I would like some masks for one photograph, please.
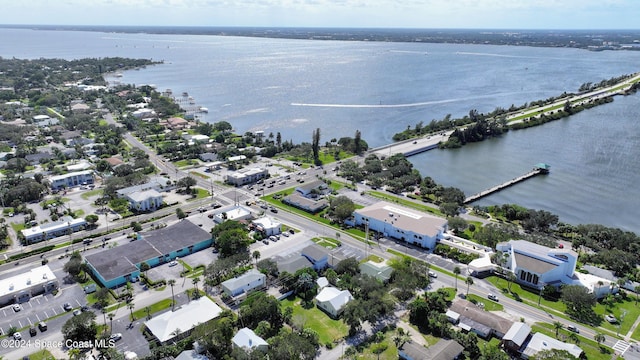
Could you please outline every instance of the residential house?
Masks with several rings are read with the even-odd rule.
[[[281,275],[284,271],[290,274],[295,274],[299,270],[307,268],[313,268],[313,263],[309,259],[305,257],[300,255],[296,256],[292,256],[284,257],[277,256],[272,258],[277,264],[278,271]]]
[[[438,240],[443,238],[448,226],[448,222],[446,219],[437,217],[398,205],[381,201],[374,204],[355,211],[352,225],[359,226],[368,226],[369,230],[375,231],[386,237],[390,237],[420,246],[427,249],[434,249]]]
[[[240,276],[225,281],[221,284],[223,292],[230,297],[234,297],[262,288],[266,286],[266,275],[261,273],[255,269],[251,269],[250,271]]]
[[[26,160],[32,165],[37,165],[41,163],[46,162],[52,159],[53,157],[52,153],[46,152],[40,152],[33,154],[29,154],[25,156],[25,160]]]
[[[541,351],[554,349],[565,350],[575,357],[580,359],[583,353],[583,351],[578,345],[564,342],[541,333],[534,333],[528,340],[524,346],[524,350],[522,351],[521,356],[524,359],[528,359]]]
[[[503,267],[510,270],[516,277],[518,282],[525,285],[537,288],[541,288],[545,285],[559,286],[562,284],[572,284],[574,281],[574,275],[578,254],[569,249],[551,248],[523,240],[512,240],[507,242],[503,242],[496,245],[496,250],[500,252],[504,255],[505,261]]]
[[[184,129],[189,126],[188,125],[189,123],[187,119],[176,117],[172,117],[168,119],[167,120],[167,127],[172,130],[180,130]]]
[[[217,153],[209,152],[206,152],[199,154],[198,158],[204,162],[213,162],[217,160]]]
[[[426,359],[431,360],[454,360],[463,358],[462,354],[464,349],[464,347],[455,341],[448,339],[441,339],[435,344],[427,348],[411,341],[403,343],[398,350],[398,358],[406,360],[422,360]]]
[[[332,286],[328,286],[323,288],[315,298],[317,307],[324,311],[333,318],[338,318],[344,309],[344,306],[354,298],[348,290],[340,290]]]
[[[168,311],[154,317],[144,323],[145,329],[159,344],[163,345],[180,340],[190,335],[192,331],[197,325],[206,323],[218,317],[222,311],[220,307],[206,296],[203,296],[195,300],[192,300],[174,311]]]
[[[256,335],[254,331],[246,327],[241,329],[236,333],[232,339],[233,346],[238,348],[243,349],[247,352],[252,352],[256,350],[266,353],[268,350],[268,343],[262,338],[260,336]]]
[[[501,340],[504,348],[512,352],[519,352],[522,346],[529,337],[531,330],[530,326],[523,322],[515,322]]]
[[[372,261],[368,261],[359,265],[361,274],[366,274],[382,282],[383,283],[387,283],[390,279],[394,269],[384,263],[377,263]]]
[[[71,111],[76,114],[88,113],[91,107],[86,104],[82,103],[77,103],[72,105],[71,106]]]
[[[296,187],[295,191],[304,197],[309,198],[315,198],[318,196],[327,194],[331,192],[331,190],[326,183],[320,180],[316,180]]]
[[[450,314],[454,313],[459,315],[458,325],[462,330],[476,333],[479,336],[486,339],[490,338],[492,335],[501,340],[509,330],[514,322],[487,311],[466,300],[458,299],[450,306]]]
[[[135,117],[139,119],[150,119],[155,118],[157,114],[156,113],[153,109],[144,108],[133,111],[131,114]]]

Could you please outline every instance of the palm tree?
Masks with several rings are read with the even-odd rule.
[[[198,277],[196,277],[192,279],[192,283],[194,284],[195,291],[194,295],[194,299],[197,299],[199,296],[199,292],[198,285],[197,285],[200,280],[200,278]]]
[[[599,332],[594,335],[594,339],[598,344],[599,346],[602,343],[604,343],[606,339],[604,334],[603,334]]]
[[[459,266],[455,266],[453,270],[454,275],[455,279],[455,288],[457,294],[457,286],[458,276],[461,272],[461,270]]]
[[[107,312],[105,308],[103,307],[102,306],[101,311],[103,315],[104,321],[104,331],[106,334],[106,328],[107,330],[106,323],[106,314]]]
[[[472,277],[470,276],[468,276],[465,280],[466,285],[467,283],[467,290],[466,294],[468,298],[469,291],[469,288],[474,282]]]
[[[256,269],[257,267],[257,262],[260,258],[261,256],[260,252],[261,251],[255,250],[252,255],[252,256],[254,259],[256,263]]]
[[[133,314],[133,310],[135,306],[131,301],[130,303],[127,304],[129,305],[127,305],[130,311],[131,319],[132,323],[135,319]]]
[[[113,320],[115,316],[113,313],[109,313],[108,316],[108,317],[110,321],[110,334],[112,334],[112,326]]]
[[[506,275],[508,282],[508,291],[511,292],[511,285],[516,279],[516,277],[514,273],[510,271],[508,271]]]
[[[599,294],[599,290],[604,283],[602,280],[600,280],[597,282],[598,288],[597,286],[596,299],[597,299]]]
[[[578,336],[575,332],[571,332],[568,337],[570,340],[576,344],[579,344],[580,340]]]
[[[174,279],[169,279],[167,282],[171,288],[172,294],[172,312],[175,308],[175,303],[174,288],[175,283],[176,285],[176,280]]]
[[[563,328],[563,323],[560,322],[560,321],[555,321],[553,324],[554,329],[555,331],[555,335],[557,339],[559,335],[559,330]]]

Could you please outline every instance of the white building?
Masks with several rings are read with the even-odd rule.
[[[574,275],[577,259],[577,253],[569,249],[550,248],[523,240],[511,240],[511,241],[500,243],[496,245],[496,250],[503,253],[505,257],[504,267],[516,275],[517,281],[526,285],[540,288],[546,285],[551,285],[558,286],[562,284],[572,284],[574,281]]]
[[[185,337],[189,335],[195,326],[202,323],[205,323],[219,316],[222,310],[218,305],[205,296],[203,296],[184,305],[174,311],[170,311],[157,315],[153,318],[145,322],[146,330],[162,344],[165,344],[172,340],[177,340]]]
[[[221,223],[227,220],[231,220],[238,221],[242,220],[251,219],[253,215],[249,210],[241,206],[238,206],[227,209],[215,214],[213,219],[215,223]]]
[[[580,347],[575,344],[570,343],[566,343],[538,332],[533,334],[527,344],[525,349],[522,353],[522,358],[527,359],[541,351],[546,350],[558,349],[559,350],[565,350],[578,359],[584,351]]]
[[[83,218],[79,218],[75,219],[69,216],[63,216],[57,221],[43,224],[26,229],[21,230],[21,233],[25,240],[25,244],[31,244],[61,236],[68,235],[70,231],[75,232],[83,230],[87,224]]]
[[[259,350],[263,352],[267,352],[268,348],[268,343],[263,339],[257,335],[256,335],[254,331],[246,327],[239,330],[232,339],[232,342],[235,347],[243,349],[248,352],[251,352],[255,350]]]
[[[94,183],[94,178],[93,171],[89,170],[84,170],[86,171],[81,171],[69,173],[61,175],[52,176],[49,178],[50,184],[52,190],[58,190],[62,188],[68,188],[81,185],[92,184]]]
[[[261,273],[257,269],[252,269],[244,274],[238,277],[233,278],[226,281],[221,284],[224,293],[231,297],[234,297],[251,291],[257,289],[264,287],[266,283],[266,275]]]
[[[269,175],[268,170],[258,167],[254,168],[249,168],[241,169],[237,171],[227,175],[226,182],[232,185],[240,186],[258,181],[259,180],[265,178]]]
[[[251,221],[254,225],[256,230],[263,232],[266,236],[276,235],[281,233],[281,228],[282,224],[269,217],[264,217]]]
[[[157,191],[153,189],[148,189],[150,190],[139,191],[127,194],[124,197],[129,203],[130,208],[137,211],[154,211],[160,208],[163,202],[163,198],[161,194]]]
[[[331,317],[336,318],[341,314],[345,306],[349,301],[353,300],[352,294],[347,290],[340,290],[334,287],[328,286],[323,288],[320,292],[315,298],[317,306],[321,309],[328,313]]]
[[[44,265],[30,270],[30,271],[16,275],[12,277],[0,280],[0,307],[10,303],[21,303],[29,301],[31,297],[41,294],[49,293],[58,288],[58,281],[54,274],[51,270],[48,265]]]
[[[368,222],[369,230],[375,231],[380,233],[386,237],[390,237],[404,241],[411,244],[415,244],[428,249],[434,249],[438,240],[442,238],[447,230],[448,223],[446,219],[440,218],[397,205],[381,201],[369,206],[355,211],[354,214],[354,224],[358,226],[363,226]]]

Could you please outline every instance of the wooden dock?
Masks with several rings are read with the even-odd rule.
[[[531,171],[525,174],[488,189],[473,195],[466,198],[464,202],[466,204],[471,203],[479,199],[506,188],[528,179],[541,174],[549,174],[549,165],[542,163],[535,166]]]

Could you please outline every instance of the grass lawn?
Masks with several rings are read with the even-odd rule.
[[[281,302],[283,311],[287,307],[292,307],[293,309],[292,319],[304,322],[304,327],[314,329],[319,335],[320,344],[329,344],[340,340],[348,335],[348,326],[341,320],[336,320],[332,319],[325,313],[316,307],[306,309],[301,306],[299,298],[288,298]]]
[[[469,294],[467,298],[467,300],[478,303],[483,303],[484,305],[484,309],[487,311],[501,311],[504,309],[503,305],[493,301],[486,298],[481,297],[474,294]]]
[[[197,165],[198,163],[198,161],[196,160],[188,159],[185,159],[174,162],[174,163],[178,168],[189,167],[187,166]]]
[[[78,218],[83,217],[85,213],[84,210],[80,209],[75,211],[74,210],[74,214],[76,218]]]
[[[9,224],[16,233],[17,233],[26,228],[24,224],[13,223],[13,222]]]
[[[188,201],[193,201],[204,198],[210,196],[210,194],[207,190],[199,188],[195,188],[197,192],[196,197],[188,199]]]
[[[311,239],[313,241],[317,244],[326,248],[331,249],[341,246],[341,245],[340,241],[327,237],[316,237]]]
[[[162,311],[171,307],[172,299],[164,299],[149,306],[149,314],[152,315],[158,312]],[[134,319],[146,318],[147,314],[146,308],[142,308],[133,312]]]
[[[622,296],[614,297],[614,301],[608,305],[599,302],[595,307],[595,312],[603,316],[607,314],[613,314],[619,320],[620,324],[611,324],[605,320],[599,325],[603,328],[615,333],[619,332],[622,336],[626,335],[635,321],[640,315],[640,308],[636,303],[636,296],[629,295],[625,298]],[[618,331],[618,325],[620,325],[620,329]],[[640,338],[635,337],[635,339],[640,340]]]
[[[44,349],[31,354],[27,357],[31,360],[55,360],[55,358],[48,350]]]
[[[362,360],[369,359],[393,360],[398,359],[398,350],[395,345],[396,344],[392,341],[397,331],[393,330],[388,330],[384,333],[384,337],[381,342],[377,343],[369,343],[367,347],[363,348],[362,351],[357,353],[354,358]],[[378,354],[375,350],[382,351]]]
[[[209,179],[210,177],[206,175],[195,171],[192,171],[188,173],[191,175],[196,176],[197,176],[204,179]]]
[[[91,197],[99,195],[101,195],[103,191],[102,189],[93,189],[95,190],[87,191],[81,194],[81,198],[85,200],[87,200]]]
[[[444,214],[437,208],[432,207],[422,204],[417,203],[398,196],[393,195],[378,191],[367,191],[368,194],[374,197],[387,201],[394,203],[397,203],[401,205],[421,211],[427,212],[439,216],[444,217]]]
[[[537,308],[539,294],[522,288],[518,283],[511,283],[511,294],[508,290],[508,280],[496,276],[491,276],[485,279],[501,290],[503,295],[521,301],[525,302]],[[551,301],[542,297],[540,300],[540,304],[557,311],[558,312],[564,314],[566,310],[565,304],[560,301]]]
[[[579,341],[577,344],[584,352],[588,360],[610,360],[612,355],[612,350],[605,346],[599,346],[597,342],[591,338],[584,337],[578,334]],[[546,323],[535,323],[532,327],[532,332],[540,332],[555,339],[555,331],[552,324]],[[564,328],[559,331],[559,339],[570,343],[569,336],[570,332]]]

